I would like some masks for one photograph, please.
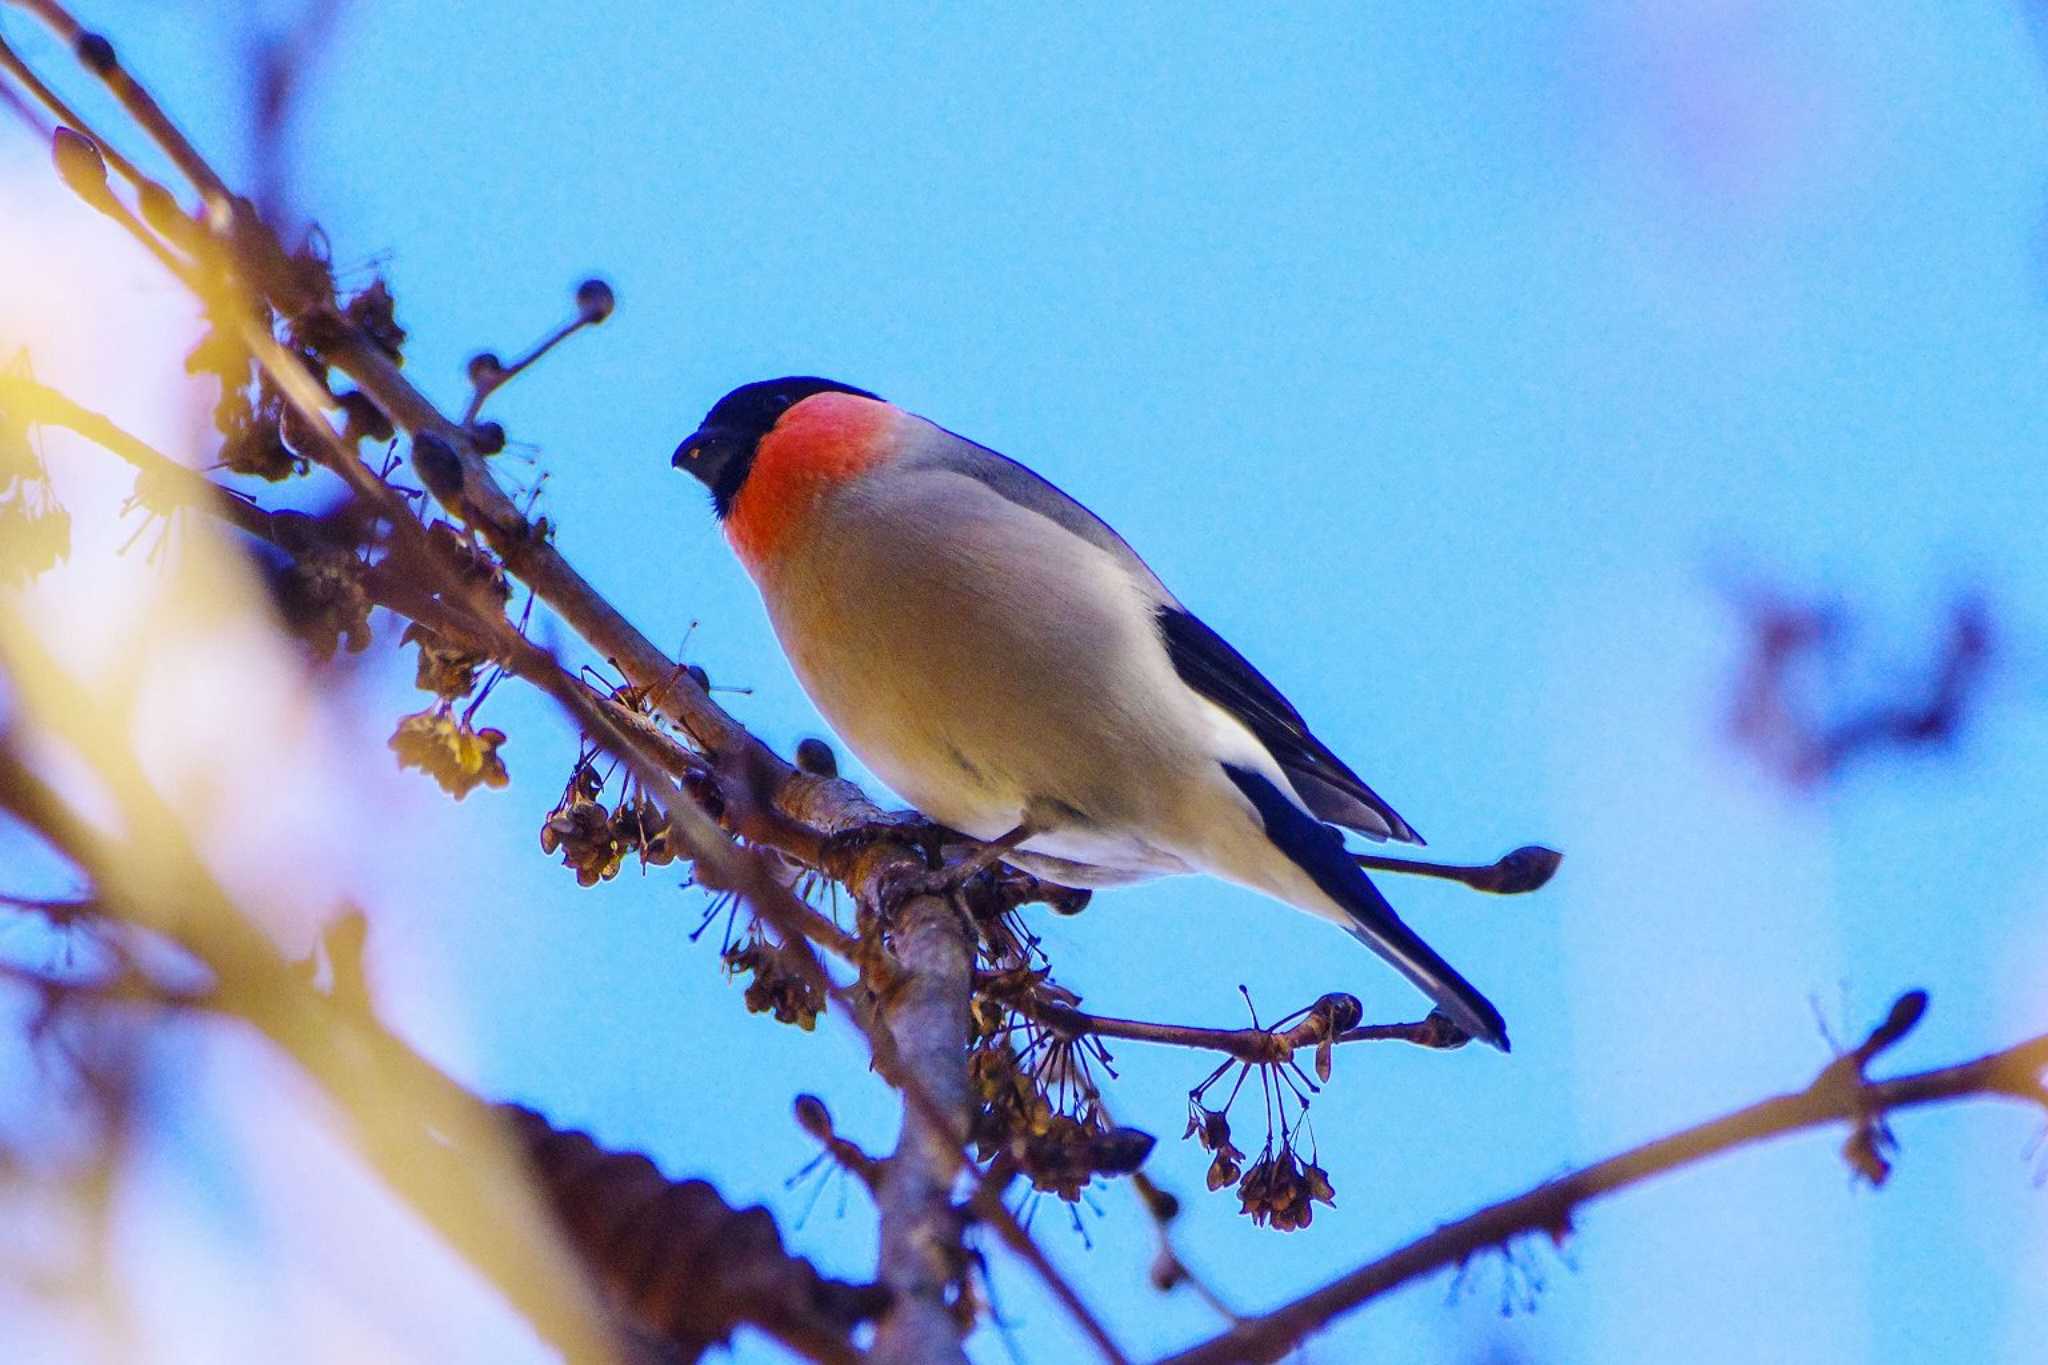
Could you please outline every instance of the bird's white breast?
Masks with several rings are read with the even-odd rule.
[[[1074,817],[1061,830],[1025,847],[1057,856],[1151,872],[1183,870],[1153,835],[1174,823],[1191,783],[1209,784],[1217,710],[1181,684],[1154,625],[1157,581],[1141,581],[1113,556],[953,469],[898,466],[853,479],[821,502],[802,536],[761,584],[771,619],[802,684],[838,733],[877,775],[932,818],[979,838],[995,838],[1018,825],[1033,802]]]

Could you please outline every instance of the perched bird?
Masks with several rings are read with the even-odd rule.
[[[879,777],[933,820],[987,844],[978,866],[999,858],[1069,886],[1100,886],[1199,870],[1247,886],[1341,925],[1396,968],[1471,1036],[1508,1050],[1501,1014],[1401,920],[1349,853],[1335,824],[1377,840],[1423,842],[1410,826],[1309,730],[1299,713],[1259,671],[1185,607],[1111,527],[1029,468],[854,387],[812,376],[748,383],[721,398],[671,461],[705,483],[730,544],[759,589],[777,635],[803,687],[846,743]]]

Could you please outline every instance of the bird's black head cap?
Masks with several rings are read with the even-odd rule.
[[[726,516],[751,470],[760,440],[771,431],[785,412],[804,399],[820,393],[837,392],[875,400],[876,394],[829,379],[812,376],[791,376],[742,385],[728,393],[713,406],[696,432],[677,447],[671,463],[703,481],[711,493],[715,510],[720,519]]]

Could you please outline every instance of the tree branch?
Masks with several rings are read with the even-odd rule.
[[[1356,997],[1341,993],[1326,994],[1304,1012],[1301,1021],[1287,1027],[1226,1029],[1152,1022],[1088,1013],[1051,996],[1043,989],[1016,990],[984,985],[982,992],[1066,1037],[1092,1036],[1221,1052],[1246,1063],[1261,1065],[1285,1063],[1298,1051],[1342,1042],[1400,1041],[1431,1049],[1456,1049],[1471,1039],[1438,1012],[1410,1023],[1359,1025],[1362,1009]]]
[[[951,1190],[961,1165],[968,1121],[967,1002],[973,943],[965,918],[941,896],[918,895],[904,903],[889,934],[902,979],[882,999],[880,1011],[892,1045],[888,1062],[906,1093],[920,1088],[935,1112],[906,1100],[898,1143],[884,1170],[878,1198],[881,1214],[881,1277],[895,1298],[879,1326],[872,1354],[882,1362],[965,1362],[961,1341],[969,1322],[953,1295],[967,1274],[962,1217],[952,1203]]]
[[[1914,991],[1895,1004],[1891,1017],[1862,1046],[1832,1063],[1804,1090],[1774,1097],[1616,1155],[1450,1223],[1272,1312],[1248,1320],[1200,1345],[1167,1358],[1159,1365],[1224,1365],[1275,1361],[1340,1315],[1435,1271],[1463,1264],[1476,1254],[1535,1232],[1563,1241],[1583,1206],[1669,1171],[1704,1161],[1718,1154],[1793,1132],[1840,1122],[1854,1125],[1843,1153],[1865,1177],[1880,1181],[1888,1167],[1867,1164],[1889,1140],[1882,1125],[1892,1111],[1971,1098],[2011,1098],[2048,1112],[2042,1073],[2048,1066],[2048,1034],[1964,1063],[1880,1081],[1866,1079],[1863,1066],[1911,1030],[1926,999]]]

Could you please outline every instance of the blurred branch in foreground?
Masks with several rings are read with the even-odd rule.
[[[322,938],[329,988],[313,986],[314,963],[290,964],[264,948],[251,924],[186,854],[177,882],[160,877],[176,847],[176,821],[165,812],[142,809],[149,797],[125,781],[117,787],[133,818],[149,820],[160,846],[146,893],[129,880],[102,897],[54,901],[7,897],[14,909],[73,925],[89,923],[116,952],[112,970],[36,971],[0,963],[0,982],[35,993],[43,1030],[67,1015],[142,1009],[145,1018],[199,1012],[247,1023],[283,1050],[343,1108],[363,1156],[568,1359],[611,1359],[578,1299],[578,1277],[554,1262],[553,1239],[522,1201],[527,1176],[506,1158],[519,1152],[594,1284],[602,1285],[628,1332],[691,1360],[744,1324],[760,1328],[815,1360],[852,1361],[851,1333],[886,1302],[880,1290],[821,1279],[808,1264],[787,1255],[765,1209],[732,1210],[703,1181],[668,1182],[643,1155],[605,1151],[581,1134],[559,1132],[534,1111],[479,1102],[375,1020],[364,983],[362,917],[343,915]],[[102,837],[27,767],[0,732],[0,807],[85,871],[140,863],[132,848]],[[170,948],[186,960],[170,982],[141,964],[162,961]]]

